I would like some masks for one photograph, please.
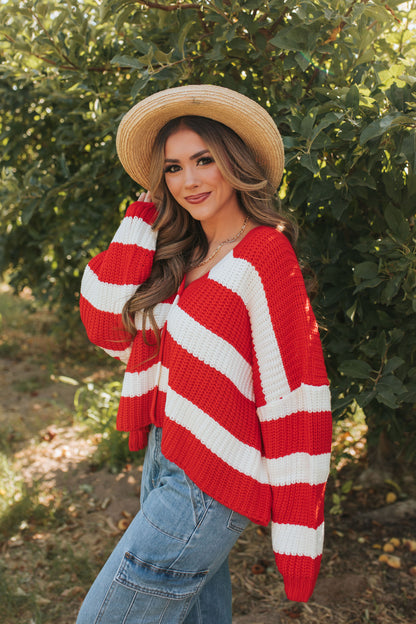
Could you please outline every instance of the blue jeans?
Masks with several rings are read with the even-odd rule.
[[[231,584],[228,563],[228,553],[248,523],[248,519],[222,505],[201,491],[180,468],[165,458],[161,452],[162,429],[152,427],[143,468],[141,492],[141,508],[105,564],[86,597],[79,614],[76,624],[231,624]]]

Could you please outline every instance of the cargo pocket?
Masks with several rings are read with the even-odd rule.
[[[129,552],[126,552],[122,563],[116,575],[116,581],[136,591],[143,593],[173,600],[183,600],[191,598],[198,592],[208,572],[209,571],[191,572],[162,568],[155,565],[142,561]]]
[[[192,572],[163,568],[141,560],[127,551],[102,604],[97,618],[92,621],[96,624],[114,624],[114,622],[123,622],[123,624],[156,624],[169,624],[183,620],[189,610],[191,604],[206,578],[208,571]]]

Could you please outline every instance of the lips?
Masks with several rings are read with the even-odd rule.
[[[209,197],[210,193],[211,192],[204,192],[206,193],[195,194],[197,195],[186,196],[185,198],[188,203],[194,204],[198,204],[204,201]]]

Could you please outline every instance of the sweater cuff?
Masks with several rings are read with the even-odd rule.
[[[288,599],[292,601],[299,602],[308,602],[314,590],[316,582],[316,578],[312,579],[303,577],[288,576],[284,578],[285,593]]]
[[[145,428],[133,431],[130,432],[129,439],[129,451],[138,451],[145,448],[147,445],[148,441],[149,427],[145,427]]]
[[[157,213],[154,203],[138,201],[131,204],[127,209],[125,216],[128,217],[141,217],[144,221],[150,225],[152,225],[156,219]]]

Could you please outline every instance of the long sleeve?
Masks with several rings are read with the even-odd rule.
[[[282,234],[274,232],[258,260],[257,270],[261,287],[253,299],[250,311],[254,348],[254,386],[264,448],[265,461],[272,493],[272,542],[278,569],[283,575],[287,597],[296,601],[307,601],[311,596],[318,574],[322,556],[324,527],[324,493],[329,470],[332,429],[329,390],[318,329],[310,303],[305,291],[303,279],[296,257],[290,244]]]
[[[99,346],[112,356],[127,362],[131,349],[132,336],[124,329],[121,315],[124,304],[134,294],[138,287],[149,277],[156,247],[156,234],[151,227],[157,215],[153,204],[144,202],[136,202],[130,205],[118,229],[107,250],[103,251],[91,260],[85,270],[81,285],[80,308],[81,318],[91,342]]]

